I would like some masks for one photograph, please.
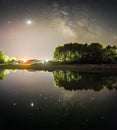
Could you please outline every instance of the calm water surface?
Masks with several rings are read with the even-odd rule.
[[[44,72],[29,70],[0,70],[0,126],[0,130],[13,129],[31,129],[33,130],[41,128],[46,129],[54,129],[61,128],[68,129],[66,128],[73,129],[103,129],[112,130],[117,129],[117,111],[116,113],[117,107],[117,74],[101,74],[79,73],[67,71],[63,72],[64,71]]]

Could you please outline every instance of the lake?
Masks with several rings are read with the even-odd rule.
[[[29,70],[0,70],[0,126],[0,130],[13,129],[33,129],[31,130],[38,129],[66,129],[68,128],[72,130],[77,128],[81,130],[84,129],[105,129],[112,130],[117,129],[117,111],[116,113],[117,107],[117,74],[101,73],[82,73],[67,71],[57,71],[49,72]]]

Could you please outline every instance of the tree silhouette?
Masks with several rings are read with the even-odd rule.
[[[116,46],[112,46],[108,45],[108,46],[104,48],[100,43],[92,43],[88,45],[88,44],[71,43],[66,43],[68,44],[64,44],[64,46],[59,46],[55,48],[54,55],[54,61],[68,62],[79,63],[90,64],[94,64],[111,63],[117,63],[117,48]]]

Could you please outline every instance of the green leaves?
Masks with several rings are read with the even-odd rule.
[[[111,63],[117,63],[117,48],[116,46],[112,46],[108,45],[108,46],[104,48],[100,43],[92,43],[88,45],[88,44],[71,43],[66,43],[68,44],[64,44],[64,46],[59,46],[55,48],[54,55],[54,61],[66,62],[79,63],[92,64]]]

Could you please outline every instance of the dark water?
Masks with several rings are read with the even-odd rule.
[[[45,72],[22,70],[15,71],[7,70],[0,70],[0,126],[0,130],[13,129],[17,130],[18,129],[22,130],[29,129],[35,130],[36,129],[40,130],[41,129],[71,129],[71,130],[76,129],[80,130],[85,129],[102,129],[113,130],[117,129],[117,74],[111,74],[79,73],[67,71],[63,72],[64,71]]]

